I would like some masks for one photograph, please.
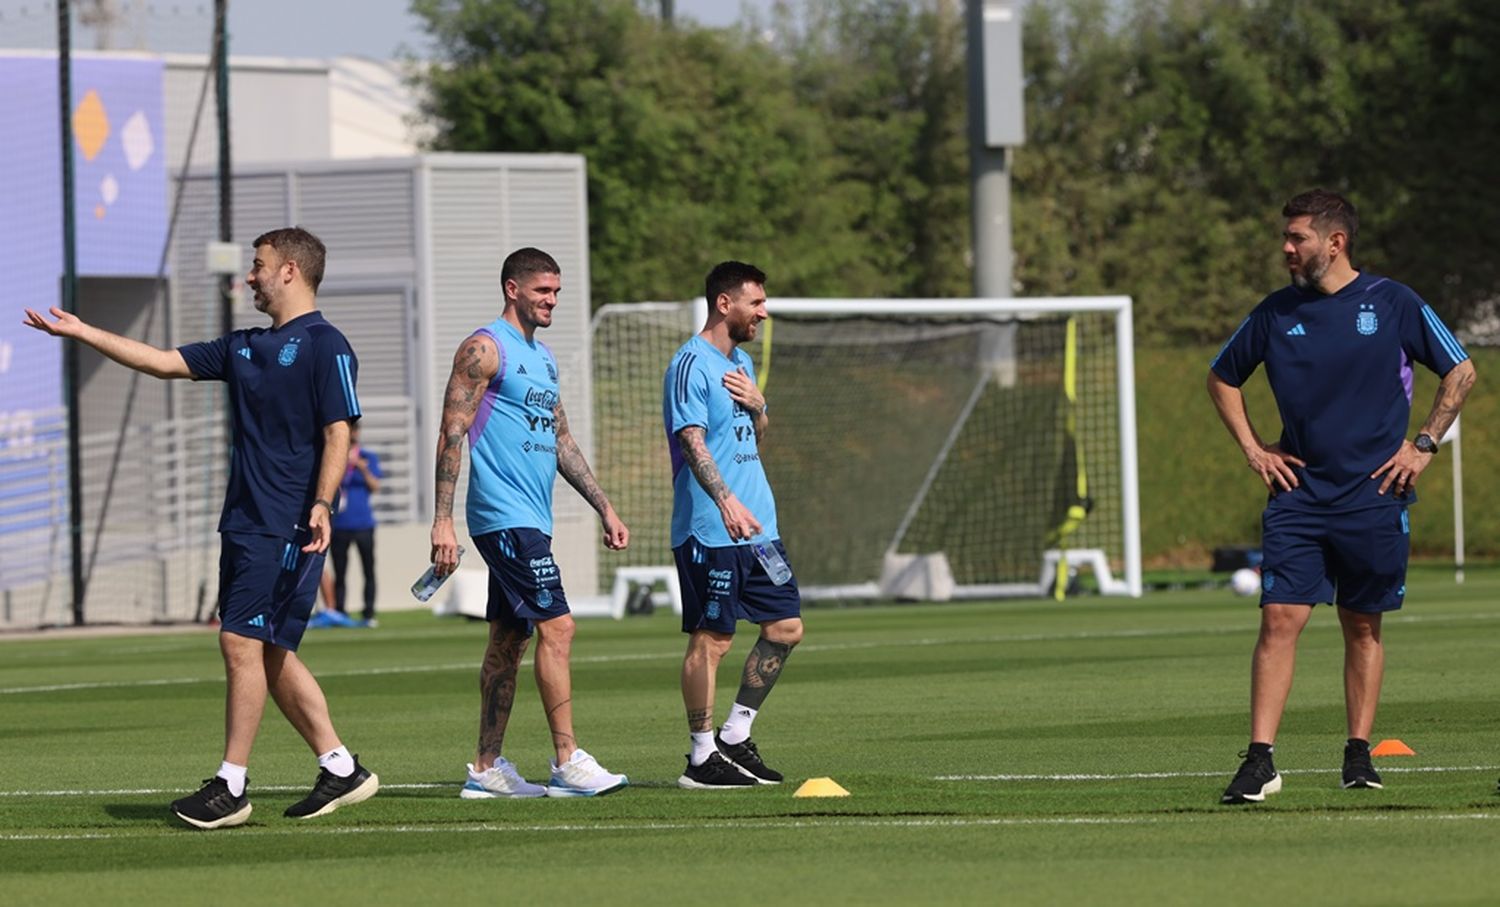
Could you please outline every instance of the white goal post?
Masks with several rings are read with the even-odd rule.
[[[1076,567],[1087,566],[1102,593],[1139,596],[1142,589],[1131,302],[1127,296],[1023,299],[770,299],[770,319],[743,349],[753,357],[770,406],[771,426],[760,452],[777,499],[780,528],[805,598],[937,599],[1062,594]],[[603,558],[602,590],[619,589],[610,567],[671,565],[669,460],[661,414],[661,376],[675,350],[702,324],[704,301],[693,303],[613,304],[597,310],[593,324],[595,463],[603,486],[632,530],[631,550]]]

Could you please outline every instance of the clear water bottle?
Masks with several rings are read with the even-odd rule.
[[[759,540],[751,542],[751,549],[773,583],[777,585],[783,585],[791,579],[792,571],[780,553],[770,541],[764,540]]]
[[[444,576],[436,576],[436,565],[431,565],[411,587],[411,592],[418,601],[425,602],[429,600],[452,574],[451,572]],[[465,551],[464,546],[460,545],[457,548],[457,556],[460,562]]]

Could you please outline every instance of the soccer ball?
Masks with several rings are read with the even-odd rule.
[[[1240,568],[1232,574],[1230,582],[1231,587],[1236,594],[1242,596],[1250,596],[1256,594],[1261,588],[1261,577],[1258,571],[1250,568]]]

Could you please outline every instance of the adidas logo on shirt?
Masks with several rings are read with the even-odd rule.
[[[246,346],[245,348],[241,348],[237,351],[238,355],[239,355],[248,360],[250,360],[252,357],[251,351]]]
[[[1285,332],[1289,336],[1306,336],[1307,332],[1302,324],[1300,323]]]
[[[524,364],[518,365],[517,374],[527,374],[527,370],[525,369]]]

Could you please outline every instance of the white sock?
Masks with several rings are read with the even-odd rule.
[[[732,745],[741,743],[750,737],[752,724],[759,710],[748,707],[736,702],[730,710],[729,716],[720,730],[720,737],[724,743]]]
[[[695,766],[702,765],[716,749],[713,739],[713,732],[695,732],[690,734],[692,745],[692,752],[690,758],[691,764]]]
[[[224,761],[221,765],[216,774],[226,781],[231,794],[237,797],[242,796],[245,790],[247,779],[247,766],[239,765]]]
[[[338,777],[347,777],[353,774],[355,767],[354,759],[345,747],[341,745],[335,749],[318,757],[319,766],[328,770]]]

